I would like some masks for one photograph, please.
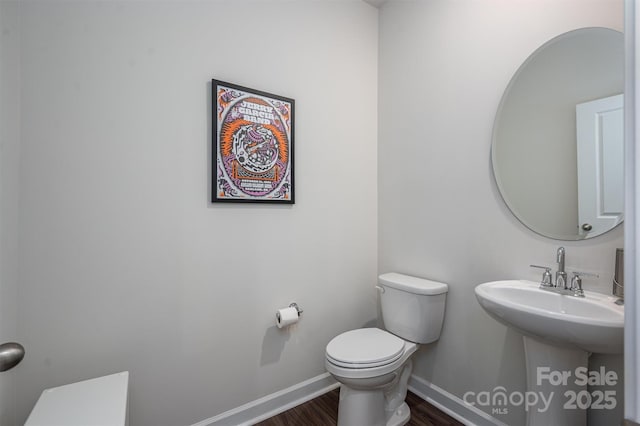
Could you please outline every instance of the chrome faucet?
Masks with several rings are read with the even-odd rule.
[[[555,287],[563,289],[569,289],[569,285],[567,281],[567,274],[565,271],[565,251],[564,247],[559,247],[557,251],[557,260],[558,266],[556,274],[556,278]]]
[[[565,247],[559,247],[557,251],[557,271],[555,275],[555,284],[552,279],[551,268],[547,266],[531,265],[529,266],[536,268],[545,269],[540,283],[540,288],[544,290],[552,291],[557,293],[571,295],[579,297],[584,297],[584,292],[582,286],[582,276],[598,278],[599,276],[596,274],[588,272],[581,272],[572,269],[573,273],[573,277],[570,284],[567,279],[567,273],[565,270]]]

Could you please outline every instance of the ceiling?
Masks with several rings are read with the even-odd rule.
[[[388,0],[362,0],[365,2],[377,8],[379,8],[382,4],[386,2]]]

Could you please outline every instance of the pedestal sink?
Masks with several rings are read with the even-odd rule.
[[[476,287],[475,292],[479,303],[492,318],[523,333],[527,373],[527,391],[549,398],[552,402],[546,407],[530,407],[527,411],[527,426],[547,426],[551,425],[574,426],[586,425],[586,408],[592,400],[583,381],[588,375],[587,366],[589,353],[619,354],[623,352],[624,326],[624,307],[616,304],[616,298],[593,292],[585,291],[583,297],[561,294],[540,288],[540,283],[523,280],[509,280],[484,283]]]

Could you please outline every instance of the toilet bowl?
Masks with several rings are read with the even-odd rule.
[[[411,356],[418,348],[418,343],[427,343],[438,340],[444,316],[445,295],[448,289],[446,284],[390,272],[379,277],[382,316],[387,330],[376,328],[365,328],[348,331],[333,338],[326,347],[326,369],[341,385],[338,418],[338,426],[398,426],[406,424],[410,418],[410,411],[405,401],[408,383],[412,368]]]

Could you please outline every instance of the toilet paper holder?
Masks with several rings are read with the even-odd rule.
[[[293,302],[289,304],[290,309],[291,308],[295,308],[299,317],[300,317],[303,311],[298,305],[296,302]],[[280,319],[280,313],[278,312],[276,312],[276,316],[279,321]]]
[[[291,302],[287,308],[279,309],[276,313],[276,326],[281,329],[292,325],[298,322],[301,316],[302,310],[295,302]]]
[[[295,308],[298,314],[298,317],[300,317],[303,312],[303,311],[298,305],[296,302],[293,302],[289,304],[289,307],[294,308]]]

